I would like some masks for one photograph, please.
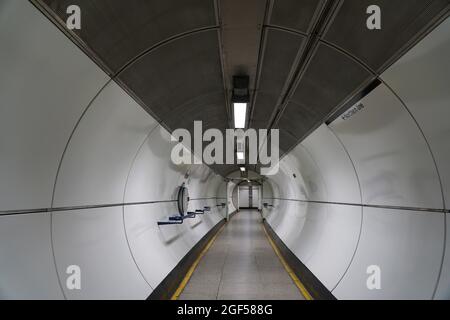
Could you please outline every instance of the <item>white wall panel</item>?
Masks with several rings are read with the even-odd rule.
[[[179,237],[179,230],[177,226],[164,226],[158,227],[157,221],[161,220],[165,220],[167,216],[173,214],[176,208],[176,203],[160,203],[140,206],[128,206],[124,208],[124,222],[130,247],[137,264],[150,285],[154,288],[159,284],[178,263],[178,258],[173,253],[171,248]]]
[[[431,299],[435,288],[441,261],[444,237],[444,218],[442,213],[434,213],[365,208],[362,235],[355,259],[343,280],[333,293],[339,299]],[[381,290],[369,290],[366,285],[368,277],[367,268],[372,265],[378,265],[381,269]]]
[[[450,300],[450,247],[449,243],[450,231],[450,224],[449,222],[450,216],[447,212],[446,217],[447,222],[446,239],[445,255],[444,257],[443,266],[440,279],[439,284],[436,291],[435,298],[436,299]]]
[[[288,246],[292,244],[291,239],[301,232],[306,218],[305,204],[300,202],[279,200],[277,199],[273,201],[274,207],[266,210],[266,218],[268,222],[278,235]],[[297,151],[294,155],[287,155],[280,163],[280,167],[278,173],[270,177],[271,184],[275,186],[275,192],[276,198],[298,200],[307,200],[307,193],[301,169],[299,168],[300,164],[297,157],[302,153]],[[307,173],[315,172],[309,165]],[[297,178],[292,177],[295,172],[297,174]]]
[[[273,202],[273,207],[266,209],[265,214],[266,212],[265,217],[267,221],[275,231],[281,238],[281,232],[279,235],[278,231],[280,226],[284,220],[284,214],[285,212],[289,212],[288,208],[289,201],[285,201],[275,200]],[[301,230],[297,231],[301,233]]]
[[[306,210],[308,206],[304,203],[293,201],[280,201],[281,204],[284,204],[284,207],[283,211],[278,211],[279,218],[279,222],[276,228],[277,232],[279,236],[285,243],[289,247],[295,246],[297,243],[297,239],[299,235],[303,233],[307,218],[308,211]]]
[[[176,200],[178,187],[185,183],[191,198],[196,199],[189,202],[188,210],[193,211],[209,206],[212,208],[211,213],[191,219],[185,220],[182,225],[157,226],[157,221],[166,221],[170,216],[178,215],[177,202],[160,203],[138,206],[128,206],[124,208],[124,222],[131,250],[138,266],[148,282],[155,288],[202,237],[223,218],[218,212],[215,199],[203,199],[208,197],[208,189],[217,190],[222,179],[217,179],[217,175],[213,174],[207,166],[176,166],[172,164],[170,157],[172,146],[169,133],[164,128],[157,128],[148,137],[140,149],[131,168],[125,192],[124,202],[161,201]],[[185,173],[189,173],[189,178],[185,178]]]
[[[274,193],[273,190],[272,185],[269,181],[265,180],[263,183],[262,188],[262,196],[263,200],[266,199],[271,199],[274,197]],[[268,203],[270,204],[269,201]]]
[[[9,216],[0,217],[0,299],[63,299],[63,295],[59,285],[51,248],[50,227],[50,214],[35,214],[33,215]]]
[[[110,208],[96,209],[55,213],[53,217],[53,242],[59,275],[65,284],[67,277],[66,268],[71,265],[78,265],[81,269],[81,290],[64,290],[68,299],[147,299],[152,289],[146,282],[133,260],[126,240],[121,207]]]
[[[274,194],[276,198],[291,199],[295,199],[301,195],[304,201],[307,197],[304,185],[302,175],[298,176],[301,181],[300,183],[294,183],[293,173],[295,169],[296,170],[293,157],[286,156],[280,163],[279,167],[279,171],[275,174],[269,177],[270,183],[274,185]],[[294,168],[290,167],[294,166]]]
[[[326,188],[326,197],[320,197],[321,193],[312,193],[313,196],[318,195],[318,197],[310,197],[310,200],[314,200],[332,202],[354,203],[361,204],[361,194],[355,170],[347,153],[337,138],[326,125],[323,125],[314,132],[302,143],[303,147],[307,149],[318,168],[320,168],[320,178],[324,180],[324,184]]]
[[[450,204],[450,146],[449,142],[450,126],[450,92],[449,88],[450,78],[450,19],[447,20],[381,76],[387,84],[400,96],[418,122],[426,137],[436,158],[437,163],[443,183],[446,202]]]
[[[291,199],[314,200],[323,200],[328,199],[328,189],[320,169],[306,148],[299,144],[290,154],[283,159],[282,164],[283,170],[285,173],[287,179],[292,181],[291,185],[295,186],[292,191],[292,195],[286,198]],[[296,176],[294,179],[294,173]]]
[[[59,207],[102,204],[121,203],[123,199],[124,188],[131,164],[139,148],[149,133],[158,123],[151,117],[129,96],[116,84],[112,81],[99,95],[81,121],[70,142],[61,166],[56,187],[54,206]]]
[[[411,117],[391,91],[383,85],[381,85],[363,99],[364,109],[347,120],[338,119],[330,126],[342,141],[354,162],[360,179],[363,199],[364,204],[399,206],[423,208],[443,208],[439,181],[435,166],[425,140]]]
[[[108,79],[106,75],[50,22],[27,1],[3,0],[0,5],[0,42],[2,46],[0,53],[0,171],[0,210],[18,210],[50,207],[54,182],[59,162],[67,141],[75,125],[85,108]]]
[[[127,184],[124,201],[127,203],[134,202],[169,200],[175,200],[176,198],[178,187],[185,181],[184,176],[189,170],[188,166],[177,167],[170,161],[170,157],[172,148],[170,138],[170,134],[164,129],[160,127],[152,132],[141,148],[131,168]]]
[[[290,248],[296,255],[315,275],[329,290],[333,289],[344,274],[351,261],[356,249],[361,228],[362,212],[362,207],[354,207],[335,205],[315,204],[311,203],[306,205],[305,211],[307,212],[305,224],[301,232],[292,241]]]
[[[266,180],[267,182],[270,186],[271,193],[268,194],[270,195],[274,198],[276,198],[280,197],[279,187],[275,182],[273,179],[269,179],[271,180]]]
[[[298,200],[307,200],[309,194],[317,192],[325,192],[325,188],[322,180],[317,181],[316,177],[320,175],[316,166],[304,148],[300,146],[296,148],[293,152],[283,158],[279,166],[279,171],[274,175],[269,177],[269,181],[272,186],[272,192],[275,198]],[[281,201],[276,199],[269,202],[275,206],[265,210],[265,216],[268,222],[282,240],[289,246],[291,238],[296,234],[301,232],[305,221],[305,215],[304,204],[292,201]]]
[[[214,179],[219,179],[218,184],[217,192],[216,194],[219,199],[219,203],[226,202],[227,194],[227,185],[228,183],[219,176]]]
[[[260,187],[257,187],[252,189],[252,203],[253,207],[257,207],[259,211],[261,208],[261,191]]]
[[[238,206],[237,199],[235,202],[233,198],[234,198],[233,194],[237,188],[237,184],[233,182],[231,182],[227,184],[227,209],[229,213],[230,214],[238,210]]]
[[[190,173],[187,185],[189,188],[189,192],[192,199],[203,198],[208,197],[208,189],[210,181],[216,175],[210,168],[205,165],[192,165],[190,168]]]
[[[395,91],[404,102],[419,124],[433,152],[442,182],[444,195],[447,209],[449,208],[450,198],[450,146],[449,142],[450,126],[448,119],[450,118],[450,92],[449,88],[450,78],[450,19],[447,19],[407,54],[382,75],[383,80]],[[441,280],[436,295],[437,299],[450,299],[450,237],[447,236],[447,241],[445,259],[441,276]],[[447,234],[450,234],[450,225],[447,220]]]
[[[266,203],[269,205],[274,205],[274,193],[272,185],[269,181],[265,180],[262,185],[262,202],[263,206],[261,210],[262,214],[262,215],[266,220],[269,215],[272,210],[272,207],[264,207],[264,203]]]
[[[355,252],[360,232],[362,213],[362,208],[334,205],[303,203],[292,201],[281,201],[284,205],[285,211],[274,210],[278,215],[281,221],[275,227],[275,231],[290,249],[329,290],[333,289],[344,274]],[[269,222],[273,228],[273,223]]]

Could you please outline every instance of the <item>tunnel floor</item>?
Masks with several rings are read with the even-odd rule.
[[[180,300],[237,300],[243,299],[258,300],[304,300],[304,298],[278,258],[265,235],[260,214],[256,211],[245,210],[240,212],[232,218],[199,263],[188,283],[179,297]]]

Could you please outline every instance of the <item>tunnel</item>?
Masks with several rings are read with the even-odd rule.
[[[0,0],[0,299],[13,300],[231,300],[236,299],[331,300],[450,300],[450,241],[449,237],[450,169],[450,2],[446,0]],[[276,132],[277,136],[252,142],[246,136],[232,147],[233,163],[207,163],[201,159],[208,141],[195,138],[199,122],[202,130],[226,136],[230,129]],[[270,142],[272,155],[278,150],[278,159],[271,163],[250,162],[250,151]],[[172,161],[176,145],[192,163]],[[193,143],[174,135],[178,128],[192,134]],[[244,106],[242,126],[237,125],[238,107]]]

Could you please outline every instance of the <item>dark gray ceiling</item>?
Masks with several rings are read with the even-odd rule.
[[[82,12],[82,29],[74,31],[80,38],[105,64],[112,72],[116,72],[132,59],[154,45],[171,37],[193,30],[217,25],[214,5],[214,1],[202,0],[75,0],[40,0],[39,2],[46,4],[62,21],[66,21],[67,17],[66,10],[69,5],[79,5]]]
[[[170,43],[145,55],[121,73],[117,78],[124,84],[151,110],[170,128],[190,128],[195,120],[203,120],[205,129],[210,128],[226,129],[227,119],[224,98],[224,89],[221,75],[220,58],[218,46],[217,30],[199,32]]]
[[[279,26],[297,31],[299,32],[306,33],[313,27],[313,23],[326,1],[322,0],[277,0],[273,2],[273,6],[269,21],[271,26]]]
[[[278,128],[281,128],[298,139],[307,133],[318,123],[322,123],[334,108],[347,98],[354,94],[368,84],[374,77],[366,69],[355,63],[347,56],[319,42],[317,50],[313,56],[291,98],[278,122]],[[282,149],[282,151],[289,151],[289,149]]]
[[[330,26],[323,39],[345,50],[359,59],[376,71],[381,72],[386,65],[392,63],[392,59],[399,58],[396,54],[405,44],[414,39],[419,32],[438,15],[449,4],[449,0],[379,0],[375,1],[371,0],[348,0],[343,2],[342,6]],[[381,7],[382,13],[382,30],[374,32],[365,28],[367,15],[362,15],[358,13],[364,12],[368,6],[375,4]]]
[[[262,59],[262,66],[257,94],[255,96],[255,106],[250,123],[252,127],[259,129],[266,129],[270,124],[270,120],[273,113],[282,93],[288,76],[299,51],[304,41],[305,37],[295,34],[279,30],[267,29],[266,42],[264,56]]]
[[[288,152],[339,109],[426,34],[435,27],[448,12],[449,0],[247,0],[244,7],[240,0],[31,0],[96,62],[130,93],[150,113],[157,118],[170,130],[181,128],[192,128],[194,120],[202,120],[205,128],[227,129],[231,122],[229,93],[232,76],[240,70],[250,74],[252,97],[249,126],[256,128],[279,128],[282,153]],[[66,9],[71,3],[82,7],[82,29],[73,33],[65,30]],[[379,5],[382,10],[382,30],[371,31],[366,28],[366,10],[369,5]],[[211,166],[219,173],[225,176],[235,170],[236,166]]]

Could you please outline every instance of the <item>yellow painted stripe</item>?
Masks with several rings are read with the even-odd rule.
[[[188,271],[186,275],[182,281],[180,285],[171,298],[171,300],[177,300],[185,288],[193,274],[199,263],[204,256],[213,244],[219,235],[225,227],[227,223],[225,223],[219,230],[216,234],[208,243],[202,251],[198,257]]]
[[[269,235],[267,231],[265,226],[263,224],[263,228],[267,238],[272,247],[285,269],[292,279],[306,300],[313,300],[313,298],[309,293],[298,277],[296,275],[291,268],[284,259],[276,245]]]

